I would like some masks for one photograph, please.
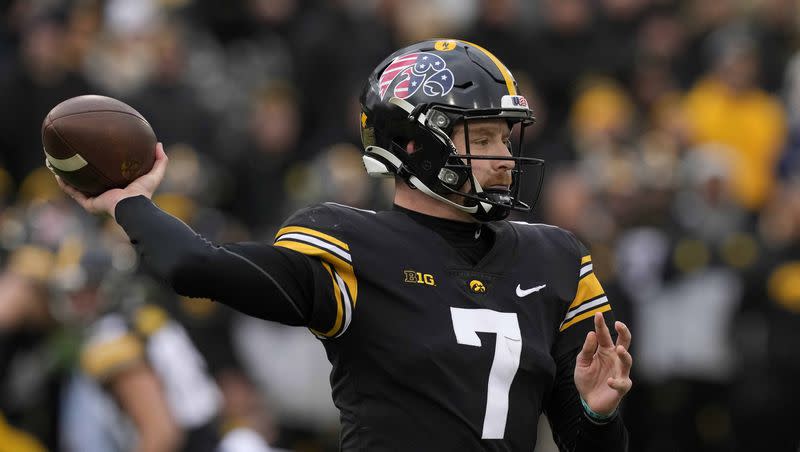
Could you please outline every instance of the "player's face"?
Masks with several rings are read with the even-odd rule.
[[[501,119],[471,120],[468,125],[469,145],[469,154],[476,156],[488,156],[492,155],[506,157],[511,156],[509,145],[511,132],[507,122]],[[512,182],[512,170],[516,163],[512,160],[495,160],[471,159],[472,173],[484,189],[491,190],[508,190]],[[460,153],[465,154],[467,149],[463,123],[454,127],[453,142]]]

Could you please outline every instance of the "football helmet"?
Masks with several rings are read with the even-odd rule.
[[[525,203],[519,199],[521,175],[526,167],[536,166],[540,168],[535,197],[541,189],[544,160],[520,156],[525,128],[535,120],[525,98],[517,92],[516,81],[503,63],[488,51],[475,44],[453,39],[440,39],[420,42],[396,51],[378,65],[369,78],[361,94],[361,133],[364,165],[369,175],[376,177],[401,177],[408,185],[438,200],[470,214],[479,221],[491,221],[505,218],[512,211],[529,211],[535,201]],[[469,150],[469,121],[480,119],[502,119],[507,121],[517,144],[510,147],[511,155],[472,156]],[[508,190],[484,189],[473,175],[471,162],[476,159],[499,160],[513,160],[512,183]],[[466,146],[463,153],[458,152],[452,140],[454,126],[463,122]],[[450,200],[448,195],[463,196],[464,204]],[[407,144],[414,140],[414,153],[407,153]]]
[[[91,234],[99,235],[101,231],[95,228],[87,228],[83,237],[66,237],[56,253],[58,260],[47,282],[50,293],[50,312],[58,322],[68,325],[88,325],[104,314],[112,311],[127,313],[135,311],[141,304],[162,301],[155,296],[156,291],[145,289],[148,278],[137,273],[137,261],[135,252],[129,246],[115,240],[109,240],[105,237],[92,237]]]

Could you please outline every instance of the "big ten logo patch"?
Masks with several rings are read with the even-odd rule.
[[[417,272],[413,270],[404,270],[404,282],[414,284],[421,284],[431,286],[436,286],[435,280],[433,275],[427,273]]]

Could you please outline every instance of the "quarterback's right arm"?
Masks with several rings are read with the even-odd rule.
[[[123,227],[146,266],[169,284],[180,294],[191,297],[209,298],[221,302],[249,315],[290,325],[307,326],[317,335],[331,337],[341,334],[346,328],[355,298],[355,281],[345,244],[305,223],[318,211],[326,212],[326,208],[310,209],[304,214],[293,217],[276,239],[275,245],[260,243],[239,243],[216,245],[196,233],[184,223],[162,211],[144,196],[125,198],[117,204],[115,214],[118,223]]]
[[[149,200],[164,176],[168,159],[162,145],[157,143],[155,163],[151,171],[135,180],[123,189],[111,189],[95,197],[88,197],[56,177],[60,187],[89,213],[110,214],[123,227],[146,265],[182,295],[212,299],[226,304],[246,314],[291,325],[305,325],[321,336],[335,336],[343,333],[347,326],[344,297],[351,291],[343,286],[349,280],[339,281],[339,277],[346,277],[348,262],[344,263],[318,243],[300,247],[294,246],[295,239],[288,238],[273,246],[262,244],[236,244],[217,246],[207,241],[182,222],[158,209]],[[351,306],[356,303],[354,287]]]

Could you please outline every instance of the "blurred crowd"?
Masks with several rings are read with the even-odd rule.
[[[40,129],[45,114],[61,100],[88,93],[110,95],[129,103],[148,119],[171,159],[167,177],[154,200],[213,241],[268,240],[288,213],[321,200],[377,209],[391,206],[391,184],[367,179],[361,166],[358,130],[358,94],[373,66],[401,45],[431,37],[453,37],[475,42],[495,53],[512,70],[538,121],[524,135],[524,154],[547,160],[545,187],[536,209],[517,220],[552,223],[575,232],[593,251],[595,269],[614,303],[616,315],[630,325],[634,335],[634,388],[623,406],[634,452],[797,450],[800,440],[794,414],[800,403],[800,206],[800,4],[795,0],[70,0],[4,0],[0,2],[0,428],[0,451],[77,450],[70,441],[91,422],[83,378],[89,374],[102,389],[132,354],[130,347],[96,355],[97,337],[134,337],[145,345],[154,338],[152,325],[178,325],[195,349],[172,348],[176,354],[197,354],[217,397],[208,416],[225,433],[244,426],[274,447],[300,451],[335,451],[338,418],[330,399],[325,354],[309,333],[242,316],[208,300],[182,299],[143,281],[125,235],[110,219],[89,217],[63,196],[43,164]],[[185,358],[143,353],[160,380],[159,362]],[[123,336],[108,333],[109,316],[116,316]]]

